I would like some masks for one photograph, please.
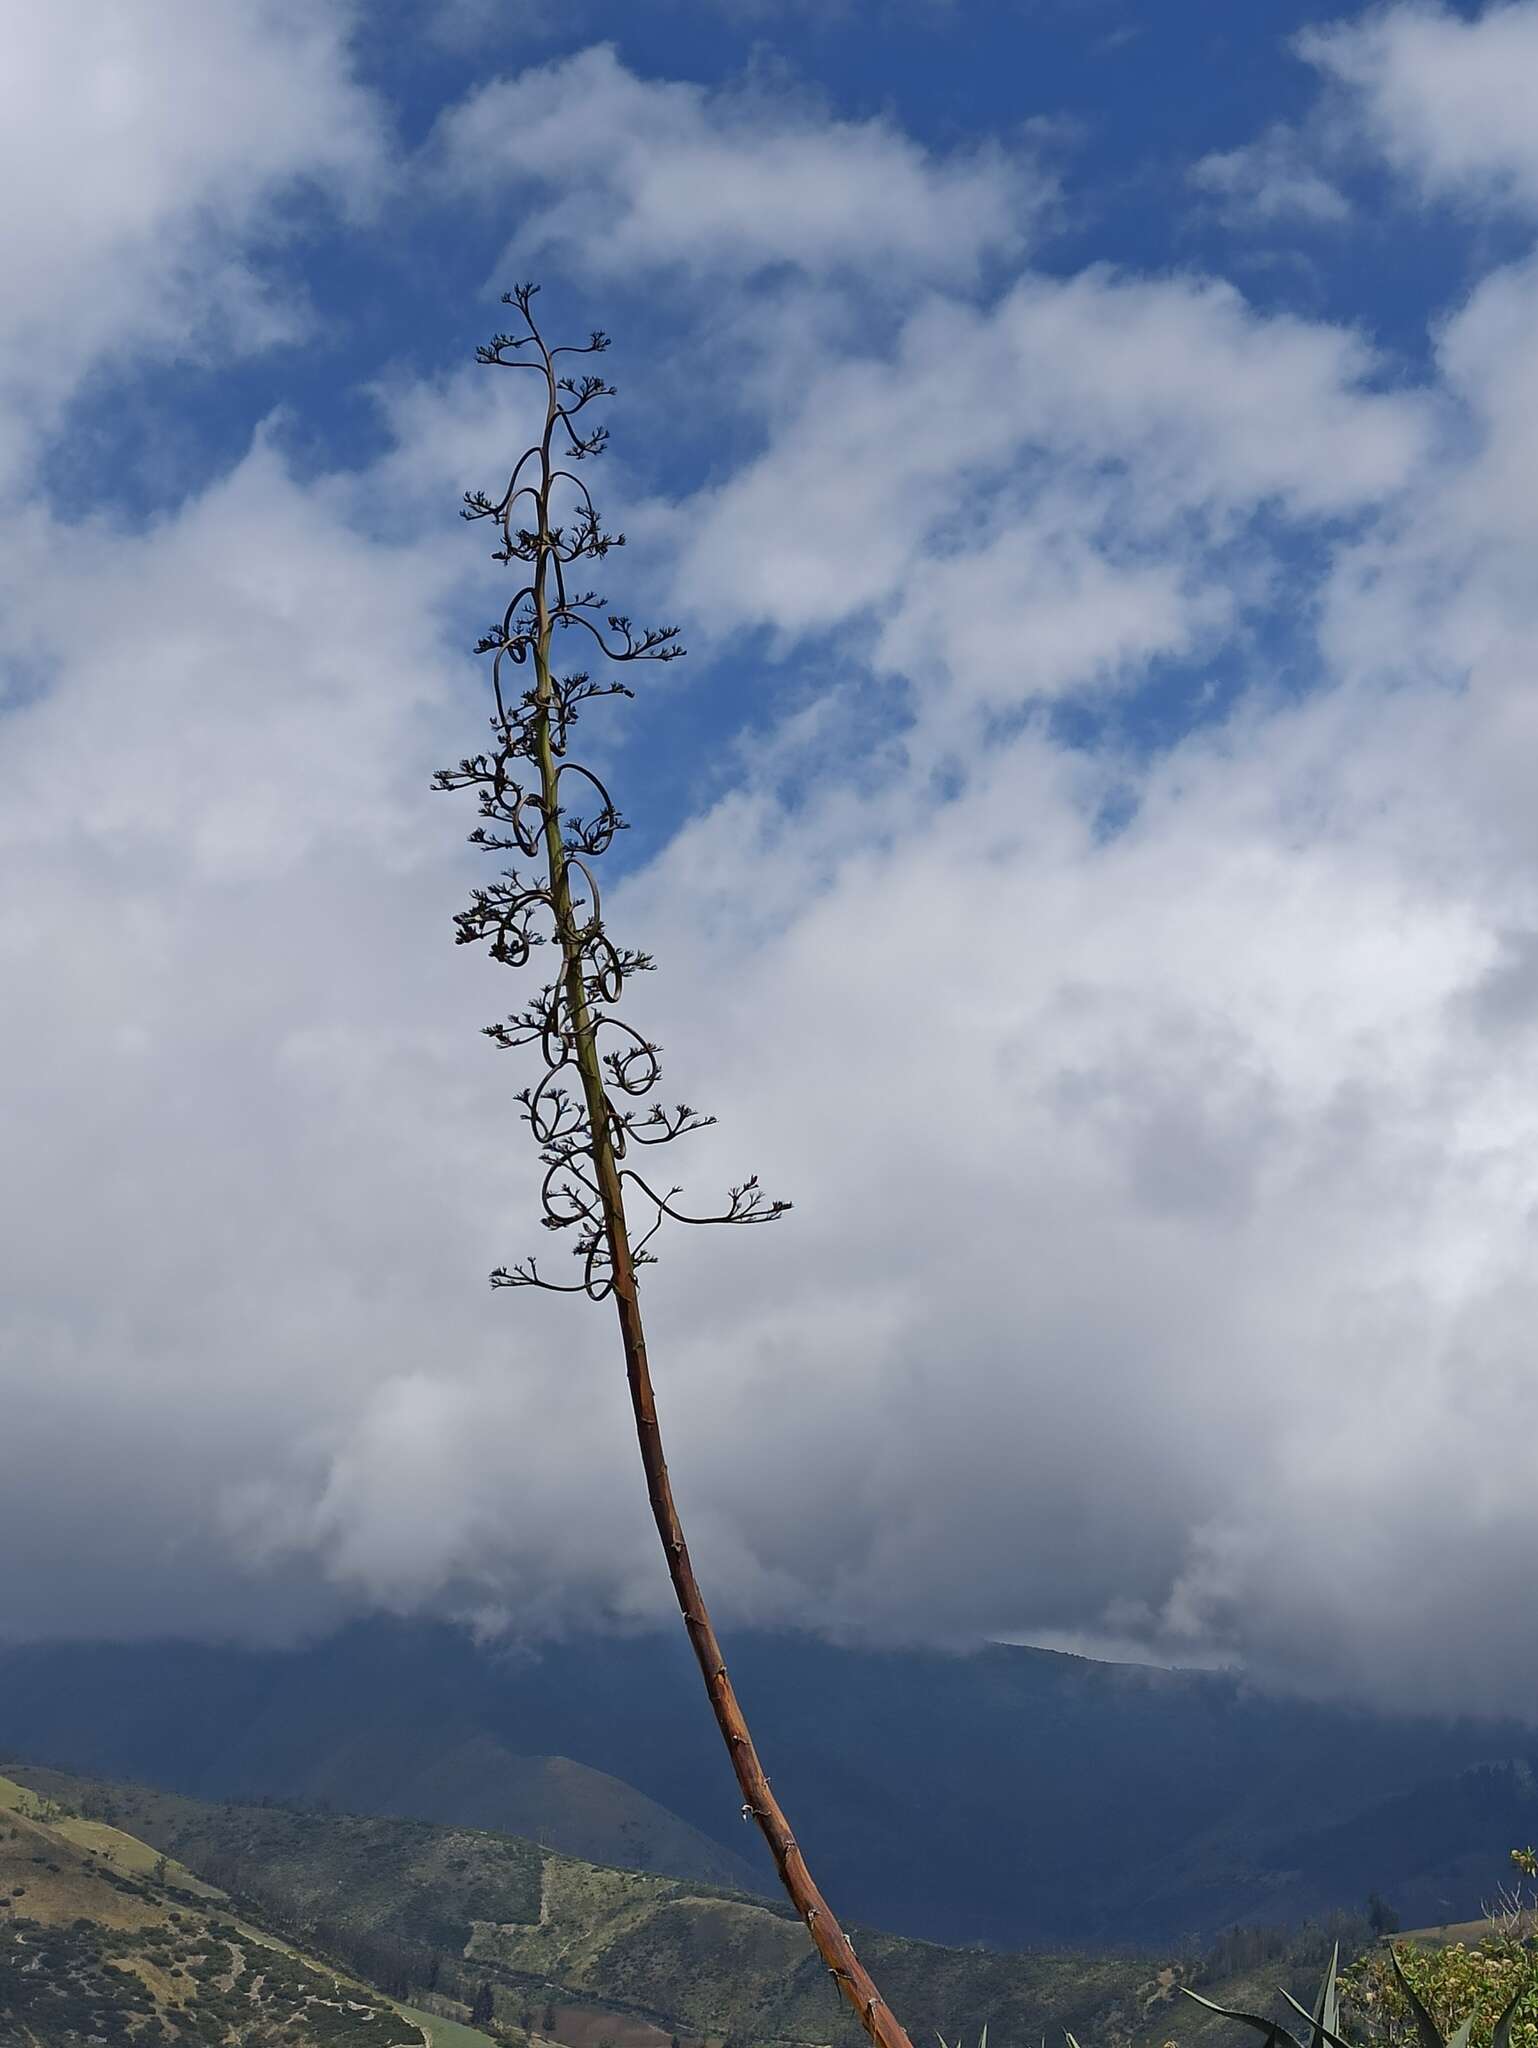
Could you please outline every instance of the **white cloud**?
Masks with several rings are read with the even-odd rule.
[[[1082,1628],[1092,1619],[1169,1657],[1225,1647],[1271,1679],[1429,1705],[1526,1707],[1538,1644],[1517,1618],[1534,1519],[1527,1482],[1534,1398],[1527,1356],[1538,1189],[1538,1014],[1520,967],[1537,924],[1530,823],[1488,796],[1492,742],[1532,760],[1533,641],[1524,662],[1464,695],[1349,681],[1293,710],[1240,718],[1134,780],[1141,808],[1127,831],[1101,841],[1091,823],[1118,764],[1084,765],[1029,734],[974,773],[957,803],[927,801],[921,763],[900,802],[859,820],[838,795],[811,809],[731,809],[686,837],[636,918],[677,991],[656,1026],[702,1101],[733,1105],[725,1150],[802,1200],[790,1224],[746,1247],[674,1246],[676,1302],[658,1356],[683,1353],[699,1389],[715,1356],[748,1360],[745,1402],[719,1396],[686,1433],[691,1472],[727,1461],[746,1408],[777,1485],[734,1484],[761,1565],[809,1589],[833,1560],[824,1609],[893,1627]],[[739,913],[765,866],[807,902],[771,937]]]
[[[1273,124],[1257,141],[1229,151],[1209,153],[1194,165],[1189,176],[1196,187],[1217,201],[1232,224],[1243,226],[1303,221],[1329,226],[1347,220],[1352,208],[1337,184],[1321,170],[1309,145],[1315,138],[1284,123]]]
[[[1507,202],[1529,211],[1538,205],[1538,128],[1532,113],[1538,86],[1538,5],[1532,0],[1511,0],[1511,4],[1486,6],[1471,20],[1440,4],[1404,4],[1375,9],[1356,19],[1309,31],[1299,39],[1300,53],[1353,97],[1367,139],[1429,195],[1456,198],[1481,206]]]
[[[903,324],[889,354],[809,366],[792,387],[766,453],[715,490],[681,558],[677,591],[719,624],[768,624],[789,635],[875,618],[874,647],[885,666],[921,674],[939,666],[959,692],[986,706],[1051,695],[1190,648],[1264,590],[1267,571],[1248,533],[1262,509],[1293,523],[1352,517],[1404,484],[1426,443],[1424,400],[1371,388],[1380,366],[1360,338],[1343,329],[1255,314],[1229,285],[1204,278],[1148,280],[1093,269],[1067,281],[1025,280],[986,311],[935,298]]]
[[[712,91],[689,83],[641,79],[603,47],[484,86],[440,123],[438,175],[511,216],[513,263],[559,251],[561,262],[601,278],[674,270],[723,284],[781,265],[813,275],[850,274],[903,286],[915,272],[931,280],[970,280],[988,256],[1017,254],[1050,186],[1034,165],[987,146],[950,158],[932,157],[888,121],[839,121],[797,102],[783,87]]]
[[[147,535],[11,524],[7,632],[32,644],[48,687],[4,718],[0,936],[7,985],[9,1290],[0,1329],[0,1379],[29,1393],[6,1433],[7,1482],[31,1543],[64,1574],[80,1555],[64,1530],[114,1520],[119,1537],[55,1610],[51,1626],[132,1626],[166,1598],[202,1624],[219,1612],[209,1532],[223,1490],[305,1458],[324,1417],[347,1411],[373,1377],[393,1279],[372,1257],[407,1133],[433,1114],[419,1082],[442,1065],[444,1027],[413,1004],[400,941],[436,905],[419,878],[428,825],[419,793],[437,756],[432,713],[445,688],[429,611],[443,583],[432,557],[364,542],[260,445],[231,478]],[[4,1625],[49,1624],[53,1571],[14,1585]],[[374,1132],[372,1147],[353,1148],[350,1127]]]
[[[68,0],[60,7],[7,10],[6,63],[0,81],[0,179],[7,193],[6,287],[0,327],[0,475],[24,458],[84,377],[99,366],[124,367],[150,357],[251,349],[294,335],[304,307],[266,279],[255,252],[282,229],[280,209],[310,186],[350,205],[374,189],[381,171],[380,116],[349,74],[343,7],[290,0],[167,0],[151,9],[115,6],[108,0]]]

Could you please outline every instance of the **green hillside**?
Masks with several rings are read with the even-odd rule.
[[[409,2012],[346,1972],[304,1955],[248,1918],[211,1886],[140,1839],[99,1819],[61,1810],[51,1799],[0,1777],[0,2041],[36,2048],[66,2048],[72,2043],[172,2048],[177,2042],[229,2048],[313,2048],[491,2048],[485,2036],[462,2029],[458,2041],[440,2037],[434,2016]]]
[[[492,2004],[492,2031],[518,2048],[534,2038],[566,2048],[740,2048],[769,2044],[852,2044],[861,2038],[789,1910],[757,1896],[583,1862],[508,1836],[446,1825],[199,1801],[142,1787],[96,1783],[33,1767],[7,1765],[13,1778],[76,1818],[56,1825],[119,1831],[227,1891],[244,1913],[345,1964],[405,2000],[465,2019],[478,1992]],[[974,2037],[985,2023],[1001,2048],[1061,2038],[1066,2027],[1091,2048],[1156,2048],[1168,2038],[1203,2045],[1223,2028],[1177,1994],[1190,1966],[1130,1955],[984,1952],[866,1932],[857,1944],[915,2039]],[[1269,2003],[1279,1967],[1275,1961],[1220,1985],[1229,2000]]]
[[[424,1756],[404,1760],[388,1776],[388,1798],[352,1797],[346,1803],[373,1811],[415,1814],[443,1822],[492,1827],[550,1845],[571,1856],[735,1888],[762,1890],[766,1881],[754,1866],[622,1779],[561,1755],[520,1756],[486,1733],[476,1733]],[[335,1771],[350,1785],[359,1780],[355,1742],[341,1759],[335,1750],[327,1757],[321,1783]]]

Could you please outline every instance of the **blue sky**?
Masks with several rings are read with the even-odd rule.
[[[0,925],[7,1133],[0,1538],[29,1561],[0,1598],[0,1633],[296,1633],[370,1607],[455,1613],[510,1630],[649,1624],[666,1613],[603,1316],[485,1290],[534,1228],[513,1063],[475,1035],[520,992],[449,942],[469,823],[427,780],[477,739],[486,679],[465,651],[502,603],[501,577],[454,509],[523,445],[519,391],[471,362],[509,282],[538,275],[552,332],[611,331],[615,438],[598,495],[631,542],[609,581],[623,609],[682,622],[691,657],[588,730],[634,829],[615,858],[617,935],[660,956],[639,1020],[668,1050],[667,1088],[718,1112],[690,1184],[762,1175],[797,1208],[775,1231],[674,1241],[647,1290],[676,1474],[727,1615],[944,1642],[996,1634],[1247,1667],[1268,1684],[1464,1708],[1531,1701],[1538,1635],[1520,1624],[1531,1538],[1538,1021],[1534,520],[1538,6],[1233,7],[759,0],[537,10],[479,0],[355,12],[339,0],[173,0],[141,17],[76,0],[17,20],[3,134],[16,202],[0,341]]]

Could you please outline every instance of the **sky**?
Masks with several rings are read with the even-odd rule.
[[[719,1115],[678,1170],[700,1200],[753,1170],[795,1209],[770,1230],[672,1233],[644,1291],[671,1465],[705,1585],[724,1622],[961,1645],[994,1636],[1246,1669],[1260,1684],[1414,1710],[1528,1711],[1538,1691],[1531,1561],[1538,1538],[1538,660],[1538,124],[1538,3],[1132,7],[1129,0],[700,0],[575,4],[4,0],[5,289],[0,324],[0,1638],[189,1635],[286,1642],[363,1612],[452,1614],[517,1636],[667,1621],[609,1312],[485,1284],[535,1243],[535,1164],[514,1100],[531,1069],[477,1034],[533,992],[451,940],[474,866],[465,801],[428,788],[484,731],[486,676],[469,651],[508,591],[459,495],[500,483],[528,428],[525,393],[472,358],[526,276],[556,339],[609,330],[613,443],[593,486],[630,545],[605,565],[617,609],[681,624],[690,654],[581,729],[633,826],[610,861],[610,928],[658,958],[629,1013],[665,1050],[665,1089]]]

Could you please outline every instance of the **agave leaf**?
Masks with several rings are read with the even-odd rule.
[[[1388,1950],[1392,1967],[1414,2015],[1423,2048],[1450,2048],[1443,2038],[1418,1995],[1404,1973],[1396,1950],[1391,1943]]]
[[[1290,2044],[1290,2048],[1302,2048],[1302,2044],[1280,2023],[1249,2012],[1220,2005],[1181,1985],[1182,1994],[1221,2016],[1237,2021],[1265,2035],[1270,2048],[1278,2048],[1278,2044]]]
[[[1318,2017],[1317,2012],[1312,2014],[1282,1987],[1278,1987],[1281,1996],[1309,2023],[1312,2033],[1310,2048],[1349,2048],[1335,2030]]]
[[[1320,2048],[1319,2034],[1332,2035],[1338,2033],[1339,2023],[1337,1984],[1339,1953],[1339,1942],[1335,1943],[1326,1974],[1321,1984],[1313,2016],[1316,2034],[1310,2048]]]
[[[1449,2040],[1447,2048],[1468,2048],[1468,2044],[1473,2022],[1472,2015],[1464,2020]]]
[[[1065,2028],[1064,2031],[1066,2040],[1070,2048],[1081,2048],[1072,2032]]]
[[[1491,2048],[1509,2048],[1510,2035],[1514,2014],[1528,1987],[1524,1973],[1511,1999],[1496,2022],[1492,2034]]]

